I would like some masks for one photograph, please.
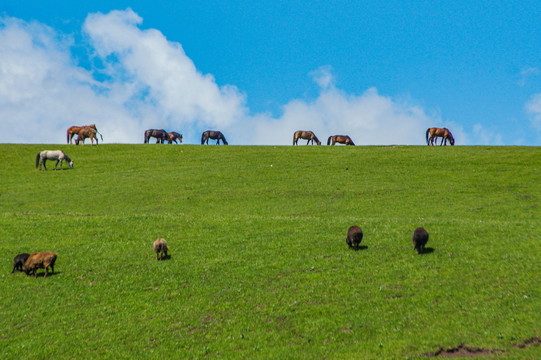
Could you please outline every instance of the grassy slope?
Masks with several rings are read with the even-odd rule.
[[[1,260],[0,355],[1,359],[96,358],[324,358],[400,358],[464,344],[507,351],[497,358],[536,358],[541,348],[516,349],[511,345],[541,334],[540,252],[541,149],[517,147],[256,147],[128,145],[70,146],[0,145],[0,248]],[[59,253],[55,277],[34,279],[9,272],[16,253],[49,250]],[[64,149],[76,161],[74,170],[39,172],[32,166],[36,151],[51,147]],[[431,253],[418,257],[409,242],[412,230],[423,225],[429,232]],[[345,244],[346,229],[354,223],[363,227],[365,251],[351,252]],[[150,243],[158,236],[169,240],[172,258],[163,262],[154,261]]]

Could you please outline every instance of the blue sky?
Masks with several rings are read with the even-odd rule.
[[[186,143],[197,143],[201,131],[212,128],[224,131],[231,144],[290,144],[293,131],[300,129],[314,130],[321,139],[337,134],[349,134],[357,144],[423,144],[426,127],[447,127],[453,131],[458,145],[541,145],[541,3],[532,1],[243,1],[91,1],[87,2],[3,0],[0,7],[0,142],[64,143],[64,131],[69,125],[96,123],[106,142],[139,143],[146,128],[163,128],[184,133]],[[40,128],[39,132],[25,132],[25,128]],[[14,127],[18,135],[8,135]]]

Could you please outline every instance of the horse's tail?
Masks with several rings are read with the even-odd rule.
[[[35,165],[36,168],[39,166],[40,156],[41,153],[39,151],[36,156],[36,160]]]
[[[295,145],[296,138],[297,136],[297,132],[295,132],[293,136],[293,145]]]
[[[203,145],[206,139],[206,132],[203,132],[201,136],[201,145]]]
[[[147,134],[148,134],[148,129],[146,132],[145,130],[144,137],[144,143],[146,144],[148,142],[149,138]]]
[[[327,143],[327,145],[330,145],[332,137],[333,136],[329,136]]]
[[[429,144],[429,137],[430,129],[429,127],[426,131],[426,142],[428,146]]]
[[[67,137],[67,144],[71,143],[70,142],[70,129],[68,129],[66,133]]]

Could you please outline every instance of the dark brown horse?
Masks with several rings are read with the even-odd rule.
[[[83,128],[91,128],[97,132],[100,136],[102,141],[103,141],[103,137],[102,135],[97,129],[95,124],[90,124],[92,125],[76,126],[71,126],[71,127],[67,129],[67,143],[70,144],[72,143],[72,140],[75,135],[79,133],[79,131]]]
[[[335,143],[339,143],[347,145],[355,146],[354,142],[352,140],[349,136],[345,135],[333,135],[335,136],[331,136],[328,138],[327,145],[335,145]]]
[[[82,127],[77,134],[78,135],[76,139],[75,140],[75,144],[78,145],[81,141],[84,146],[84,142],[86,138],[90,138],[93,146],[94,142],[94,138],[96,141],[96,145],[98,144],[97,131],[94,129],[90,127]]]
[[[433,145],[431,146],[437,145],[437,138],[440,137],[442,138],[440,145],[447,145],[447,140],[449,140],[450,144],[450,145],[454,145],[455,141],[453,136],[451,132],[446,128],[428,128],[426,131],[426,137],[427,145]]]
[[[300,139],[304,139],[308,140],[306,145],[308,145],[311,141],[313,145],[314,144],[314,140],[317,144],[317,145],[321,145],[321,143],[315,134],[311,131],[303,131],[299,130],[294,133],[293,141],[293,145],[298,145],[298,140]]]
[[[163,144],[169,139],[168,134],[165,130],[161,129],[150,129],[145,131],[144,136],[144,144],[149,143],[149,138],[153,137],[157,139],[156,143],[160,143]]]
[[[217,140],[216,145],[220,144],[220,140],[222,140],[224,145],[228,145],[228,143],[225,138],[223,134],[219,131],[216,131],[208,130],[204,132],[203,131],[201,138],[201,144],[208,144],[209,139]]]
[[[168,136],[167,138],[168,144],[172,144],[172,142],[176,142],[174,143],[177,144],[177,139],[181,144],[183,139],[183,135],[176,132],[168,132],[167,135]]]

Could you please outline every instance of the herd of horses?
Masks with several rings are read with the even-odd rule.
[[[98,143],[97,133],[100,135],[102,141],[103,141],[103,137],[101,133],[97,129],[95,124],[90,125],[78,126],[71,126],[67,131],[67,144],[71,144],[73,139],[76,134],[78,136],[75,140],[75,145],[79,145],[82,140],[82,144],[84,144],[85,139],[90,138],[93,145],[95,140],[97,145]]]
[[[149,143],[149,139],[152,137],[156,138],[156,143],[160,143],[164,144],[166,140],[171,145],[174,141],[176,145],[178,140],[182,144],[183,136],[177,132],[167,132],[163,129],[157,130],[159,129],[150,129],[145,131],[144,136],[144,144]]]
[[[72,144],[73,138],[77,135],[75,141],[75,145],[84,144],[85,139],[90,139],[93,145],[95,140],[98,145],[98,133],[103,142],[103,136],[97,129],[95,124],[82,126],[71,126],[67,131],[67,143]],[[178,144],[183,142],[183,135],[177,132],[168,132],[163,129],[150,129],[145,131],[144,136],[144,144],[149,143],[150,138],[155,138],[157,143],[165,144],[165,142]],[[427,145],[432,146],[438,145],[438,138],[441,138],[440,146],[446,146],[448,141],[450,145],[454,145],[455,141],[453,136],[449,129],[432,127],[426,130],[426,141]],[[298,130],[294,132],[293,141],[293,145],[298,145],[299,139],[307,140],[306,145],[313,144],[321,145],[321,142],[313,131]],[[213,130],[207,130],[202,133],[201,138],[201,145],[208,144],[210,139],[215,140],[217,145],[221,142],[225,145],[229,145],[222,132]],[[328,137],[327,145],[334,145],[337,143],[346,145],[355,146],[355,144],[349,135],[334,135]]]

